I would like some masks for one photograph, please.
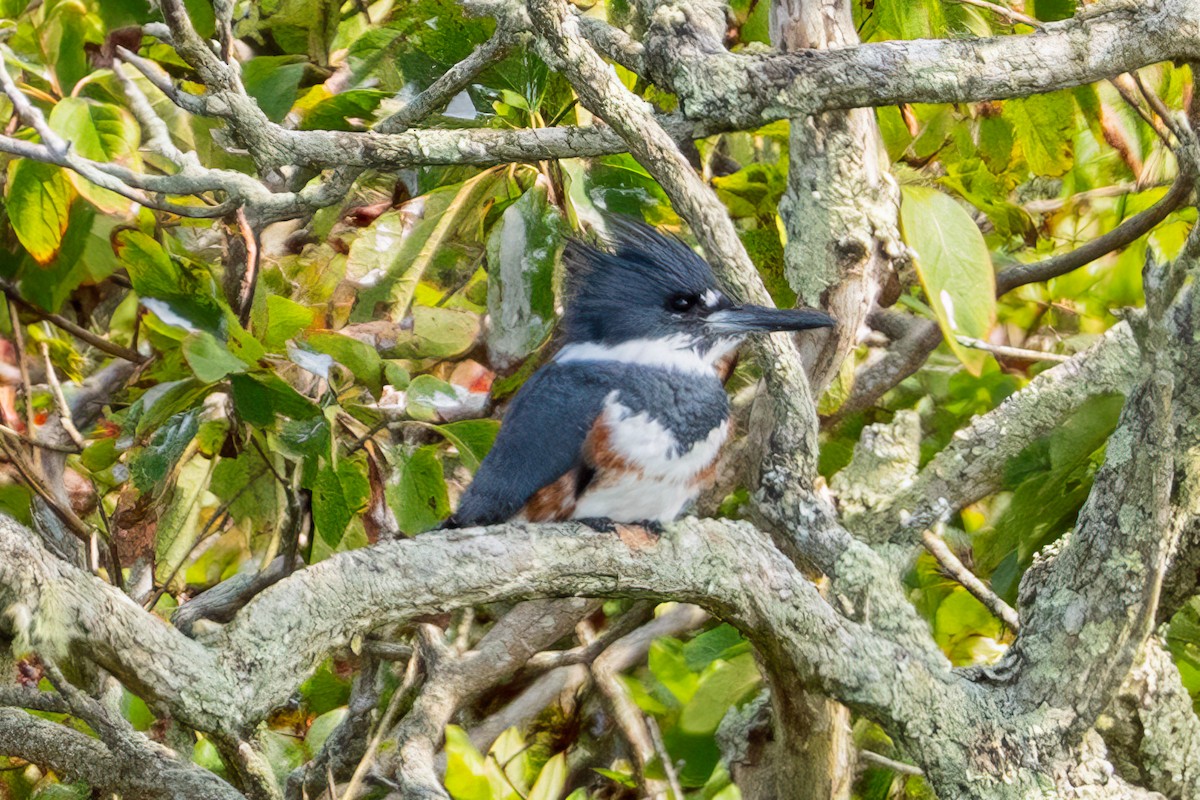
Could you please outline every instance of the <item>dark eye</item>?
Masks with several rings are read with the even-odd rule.
[[[682,313],[689,311],[697,305],[700,299],[698,295],[692,294],[678,294],[671,297],[667,303],[667,308],[673,312]]]

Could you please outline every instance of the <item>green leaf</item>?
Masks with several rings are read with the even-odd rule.
[[[1010,167],[1015,140],[1012,124],[1002,116],[987,116],[979,119],[978,149],[981,156],[990,169],[1001,174]]]
[[[338,707],[319,716],[311,723],[305,736],[304,742],[308,752],[309,759],[314,758],[321,749],[329,737],[348,716],[349,710],[345,707]]]
[[[264,113],[272,122],[281,122],[290,110],[296,99],[299,83],[304,74],[306,66],[301,56],[261,56],[250,59],[242,65],[242,78],[247,92],[257,100]]]
[[[75,204],[71,207],[67,230],[63,238],[57,254],[49,264],[37,269],[23,269],[19,288],[26,299],[50,311],[58,311],[80,284],[88,279],[87,250],[93,227],[103,225],[102,218],[98,218],[94,209],[86,204]]]
[[[89,10],[77,0],[65,0],[54,5],[41,34],[43,51],[54,59],[54,70],[63,94],[70,94],[79,80],[88,74],[90,67],[87,51],[85,47],[89,25]]]
[[[381,396],[383,381],[383,364],[379,353],[371,346],[354,338],[330,331],[318,331],[310,334],[304,341],[307,346],[320,353],[328,355],[351,371],[357,380],[363,384],[377,397]]]
[[[277,414],[295,419],[307,419],[320,416],[320,409],[310,400],[302,395],[276,375],[250,374],[233,374],[230,380],[231,390],[236,411],[242,419],[253,425],[264,427],[271,425]]]
[[[1049,22],[1068,19],[1074,16],[1076,9],[1076,0],[1028,0],[1027,11],[1040,20]]]
[[[202,331],[197,331],[189,334],[183,341],[182,350],[184,357],[198,379],[208,383],[219,381],[231,373],[245,371],[248,365],[231,353],[225,346],[209,333]]]
[[[156,533],[155,579],[164,583],[188,557],[202,530],[199,520],[203,496],[210,480],[212,463],[204,459],[191,459],[182,465],[174,487],[162,506],[165,510],[159,520]]]
[[[559,210],[549,203],[547,190],[541,180],[505,210],[487,243],[489,323],[487,345],[490,362],[496,369],[507,370],[532,353],[551,333],[556,318],[554,281],[557,262],[566,237],[566,225]]]
[[[145,493],[162,484],[168,477],[182,455],[199,430],[199,408],[175,415],[155,431],[148,445],[130,456],[130,475],[137,489]]]
[[[474,348],[482,332],[482,322],[479,315],[464,309],[418,305],[412,308],[411,325],[397,328],[395,341],[385,354],[390,357],[415,359],[424,358],[451,359],[464,355]]]
[[[568,774],[568,770],[564,753],[558,753],[546,762],[528,796],[527,800],[559,800],[565,787]]]
[[[344,131],[361,130],[365,125],[351,123],[352,118],[369,122],[375,110],[383,99],[390,97],[391,93],[373,89],[356,89],[337,94],[320,101],[305,114],[300,126],[300,130],[339,130]]]
[[[316,532],[330,548],[336,547],[350,521],[353,512],[346,497],[339,474],[326,463],[318,472],[312,491],[312,512]]]
[[[679,718],[679,726],[682,732],[707,735],[714,732],[729,708],[752,694],[762,681],[752,653],[745,652],[730,660],[716,660],[707,667],[702,675],[691,700],[684,705]]]
[[[1072,94],[1066,91],[1035,95],[1021,99],[1011,99],[1004,102],[1003,118],[1012,124],[1016,143],[1020,147],[1031,171],[1038,175],[1055,176],[1063,175],[1072,165],[1072,137],[1075,127],[1075,104]]]
[[[19,241],[40,265],[49,264],[58,253],[68,226],[70,206],[75,193],[70,182],[60,167],[26,159],[17,159],[10,164],[7,179],[7,214]]]
[[[477,420],[465,420],[437,426],[438,431],[448,439],[457,450],[461,459],[468,469],[474,472],[493,445],[499,430],[499,422],[491,419],[481,419]]]
[[[304,702],[306,709],[313,714],[322,715],[349,703],[352,687],[352,682],[349,677],[341,674],[332,660],[327,660],[300,687],[298,691]]]
[[[469,737],[463,729],[455,725],[446,725],[445,732],[446,771],[444,785],[454,800],[493,800],[491,784],[488,778],[484,757],[471,743]]]
[[[635,159],[627,154],[593,158],[583,176],[582,188],[592,205],[606,212],[642,217],[653,224],[669,222],[674,215],[664,191]]]
[[[251,520],[260,525],[271,521],[276,504],[276,481],[256,450],[251,449],[243,452],[235,458],[221,458],[215,467],[210,489],[222,503],[227,503],[231,515],[235,521]]]
[[[713,178],[712,182],[718,196],[727,206],[734,218],[772,218],[786,186],[786,174],[780,164],[753,163],[732,174]]]
[[[457,405],[459,401],[454,386],[430,375],[419,375],[410,382],[406,395],[407,399],[406,412],[411,418],[423,421],[437,421],[441,419],[439,409],[448,405]]]
[[[651,674],[669,691],[680,704],[685,704],[691,700],[699,684],[699,676],[689,668],[683,653],[683,644],[677,640],[669,638],[655,640],[649,651],[648,663]]]
[[[730,658],[748,650],[749,644],[737,629],[725,622],[698,635],[683,646],[683,653],[688,669],[698,673],[718,658]]]
[[[0,512],[9,515],[22,524],[32,528],[34,524],[32,517],[32,500],[33,496],[30,490],[23,486],[16,484],[0,484]]]
[[[70,143],[77,154],[95,161],[133,166],[139,161],[140,129],[131,114],[118,106],[78,97],[66,97],[56,104],[50,113],[48,122],[51,128]],[[67,175],[79,193],[103,211],[110,213],[129,214],[133,202],[112,191],[97,186],[73,171]]]
[[[280,425],[279,441],[282,448],[293,455],[313,457],[327,456],[330,452],[331,434],[329,423],[322,415],[289,420]]]
[[[209,389],[208,385],[194,379],[158,383],[143,394],[133,405],[126,422],[133,425],[136,438],[141,439],[164,423],[168,418],[197,404]]]
[[[370,278],[370,285],[360,290],[352,321],[379,319],[378,305],[392,306],[401,312],[410,305],[417,286],[434,259],[454,237],[460,226],[477,214],[486,197],[504,183],[504,172],[490,168],[459,185],[439,189],[423,197],[425,216],[414,225],[404,210],[390,211],[381,215],[353,241],[347,259],[348,274]]]
[[[409,535],[414,535],[431,529],[441,522],[450,512],[448,495],[442,465],[437,456],[435,447],[427,446],[407,452],[399,448],[393,451],[392,463],[393,471],[385,490],[386,499],[396,517],[400,530]]]
[[[637,789],[637,784],[636,776],[631,772],[623,772],[605,768],[593,767],[593,771],[621,785],[631,789]]]
[[[945,28],[945,18],[939,0],[876,0],[869,33],[864,29],[869,38],[912,39],[941,37]]]
[[[282,352],[286,342],[311,325],[315,315],[312,309],[279,295],[271,295],[266,299],[267,311],[267,324],[263,344],[271,352]]]
[[[990,255],[982,235],[971,216],[952,198],[933,188],[905,184],[902,188],[901,221],[904,240],[915,253],[915,265],[927,298],[948,344],[965,367],[974,375],[979,375],[986,357],[986,352],[963,347],[955,337],[986,338],[995,320],[996,311],[994,274]]]
[[[389,56],[403,36],[403,30],[389,26],[368,29],[350,45],[346,59],[351,71],[352,80],[356,83],[364,78],[378,65]]]

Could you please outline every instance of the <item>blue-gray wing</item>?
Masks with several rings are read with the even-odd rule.
[[[582,450],[588,434],[602,410],[608,393],[618,385],[617,365],[594,363],[550,364],[535,373],[521,389],[506,413],[494,446],[482,463],[473,481],[464,493],[457,511],[447,520],[445,527],[464,527],[502,523],[516,515],[538,490],[562,478],[564,474],[582,466]]]

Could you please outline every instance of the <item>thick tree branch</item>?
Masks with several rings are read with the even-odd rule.
[[[798,117],[834,110],[918,102],[931,103],[968,102],[1026,96],[1095,82],[1157,62],[1200,58],[1200,10],[1189,0],[1161,0],[1133,5],[1117,4],[1073,19],[1046,25],[1036,33],[979,39],[913,40],[880,42],[826,51],[810,50],[780,55],[738,55],[725,52],[709,27],[696,21],[695,6],[683,0],[657,2],[646,43],[648,76],[677,92],[687,117],[727,119],[738,127],[750,127],[783,117]]]
[[[1044,372],[994,410],[978,418],[961,431],[909,483],[899,486],[886,507],[846,519],[852,530],[871,541],[912,542],[935,521],[999,490],[1004,464],[1032,442],[1054,429],[1066,416],[1097,394],[1126,392],[1136,378],[1139,360],[1132,334],[1127,324],[1120,324],[1109,331],[1101,342],[1065,363]]]
[[[16,756],[73,780],[82,780],[98,791],[116,793],[130,800],[190,800],[199,796],[216,800],[245,800],[243,796],[213,773],[189,762],[162,755],[152,757],[115,753],[98,740],[65,725],[57,724],[16,709],[0,708],[0,753]]]

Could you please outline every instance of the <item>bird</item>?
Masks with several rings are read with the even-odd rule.
[[[829,328],[836,320],[823,312],[807,308],[781,309],[736,303],[721,287],[708,263],[681,240],[631,218],[609,218],[604,248],[571,238],[562,252],[567,296],[560,324],[562,347],[527,380],[510,403],[496,439],[444,528],[462,528],[511,522],[558,522],[575,519],[604,531],[619,522],[657,529],[678,517],[714,478],[719,451],[728,436],[730,407],[723,380],[741,342],[751,333]]]

